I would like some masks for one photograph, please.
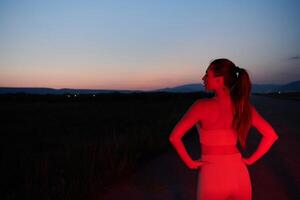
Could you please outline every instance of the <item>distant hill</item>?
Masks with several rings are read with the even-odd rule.
[[[261,93],[280,92],[289,92],[294,91],[292,92],[300,91],[300,81],[296,81],[284,85],[274,84],[252,84],[252,93]],[[201,84],[185,84],[187,85],[174,86],[176,87],[168,88],[164,88],[156,90],[154,91],[173,92],[192,92],[203,91],[204,89],[203,85]]]
[[[287,92],[299,92],[300,90],[300,80],[298,81],[290,82],[290,83],[283,85],[277,89],[280,91]]]
[[[276,84],[252,84],[252,93],[262,93],[281,92],[300,92],[300,81],[296,81],[286,84],[282,85]],[[192,92],[203,91],[204,89],[203,85],[201,84],[185,84],[187,85],[174,86],[176,87],[169,88],[165,88],[157,90],[154,91],[174,92]]]
[[[178,93],[183,92],[194,92],[203,91],[204,89],[203,85],[201,84],[185,84],[187,85],[182,85],[174,87],[168,88],[164,88],[156,90],[153,91],[155,92],[180,92]]]
[[[279,88],[283,85],[273,84],[252,84],[252,93],[264,93],[273,92],[277,92],[278,88]]]
[[[134,90],[108,90],[102,89],[98,90],[82,89],[71,89],[65,88],[61,89],[43,88],[33,88],[11,87],[0,87],[0,94],[24,93],[31,94],[87,94],[108,93],[112,93],[117,92],[122,93],[145,92],[149,91]],[[283,85],[273,84],[252,84],[252,93],[260,93],[283,92],[300,92],[300,80],[292,82]],[[150,91],[148,92],[171,92],[182,93],[195,92],[204,91],[203,85],[199,83],[193,84],[188,84],[165,88]]]

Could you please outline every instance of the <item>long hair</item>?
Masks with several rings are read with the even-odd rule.
[[[233,112],[234,114],[232,123],[232,127],[236,130],[238,134],[238,138],[239,142],[243,148],[246,148],[246,141],[251,125],[251,118],[252,120],[250,101],[249,99],[251,91],[251,82],[248,73],[245,69],[237,67],[233,62],[224,58],[214,60],[209,64],[215,76],[223,76],[224,80],[224,84],[230,91],[230,96],[233,103]]]

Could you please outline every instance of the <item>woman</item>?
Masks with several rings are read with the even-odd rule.
[[[195,101],[177,124],[170,135],[169,140],[176,150],[180,157],[190,169],[199,169],[198,183],[197,188],[197,200],[223,200],[227,199],[248,200],[252,199],[252,186],[247,166],[252,165],[266,153],[278,138],[277,134],[267,121],[262,117],[250,103],[249,99],[251,88],[251,84],[248,73],[245,69],[237,67],[234,63],[227,59],[221,58],[211,62],[203,78],[205,89],[214,92],[214,97],[209,99],[202,99]],[[181,138],[193,125],[197,125],[201,146],[201,159],[196,161],[191,159],[185,148]],[[248,158],[243,158],[237,147],[237,140],[242,147],[246,149],[246,139],[251,126],[255,127],[263,137],[256,151]]]

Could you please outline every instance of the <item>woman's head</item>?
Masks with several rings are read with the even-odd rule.
[[[217,59],[213,61],[212,61],[209,66],[208,69],[213,72],[214,76],[217,77],[222,78],[220,81],[223,79],[223,81],[219,83],[222,84],[229,89],[233,86],[237,78],[236,71],[236,67],[234,63],[227,59]]]
[[[251,126],[251,110],[250,103],[249,99],[251,91],[251,82],[248,74],[246,70],[242,68],[237,67],[233,62],[229,60],[224,58],[219,58],[221,59],[216,59],[211,62],[207,70],[206,74],[203,78],[204,83],[207,90],[216,90],[224,87],[228,89],[232,100],[234,105],[233,109],[234,113],[233,124],[233,128],[235,128],[239,134],[240,138],[239,139],[242,146],[245,147],[245,142],[248,132],[248,131]]]
[[[204,82],[205,88],[208,90],[215,90],[221,87],[225,87],[230,90],[234,87],[239,75],[243,73],[243,69],[242,69],[238,67],[231,61],[227,59],[223,58],[219,59],[217,59],[212,61],[206,71],[206,75],[202,78]]]
[[[219,89],[220,88],[224,87],[223,81],[223,77],[220,76],[220,77],[215,76],[215,74],[213,70],[208,68],[206,71],[206,72],[202,79],[203,81],[205,90],[210,91],[215,91]]]

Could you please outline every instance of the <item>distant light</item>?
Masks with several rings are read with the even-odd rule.
[[[93,97],[95,97],[95,94],[93,94]]]
[[[278,94],[281,94],[281,91],[278,91]]]
[[[74,94],[74,98],[75,97],[78,95]]]
[[[70,98],[70,95],[67,95],[68,98]]]

